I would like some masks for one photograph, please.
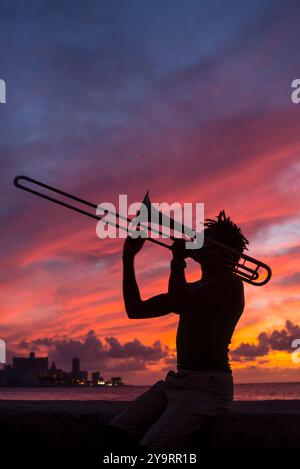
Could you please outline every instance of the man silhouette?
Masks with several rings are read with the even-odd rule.
[[[109,423],[109,431],[124,443],[136,442],[143,446],[158,449],[182,448],[188,445],[192,432],[201,427],[209,418],[227,410],[233,399],[233,382],[228,357],[228,347],[236,325],[244,309],[244,294],[242,281],[233,273],[231,268],[215,256],[205,241],[205,235],[242,253],[248,242],[237,225],[221,211],[216,220],[206,219],[204,235],[204,247],[192,253],[192,258],[201,265],[202,273],[201,280],[191,283],[186,283],[185,272],[185,258],[191,255],[191,250],[185,250],[185,242],[181,239],[175,240],[172,248],[173,256],[169,281],[168,292],[142,301],[135,275],[134,258],[141,249],[145,240],[141,238],[135,239],[127,238],[124,245],[123,260],[123,292],[126,311],[130,319],[154,318],[173,313],[180,314],[176,340],[177,352],[177,372],[169,371],[165,379],[157,382],[147,391],[133,401],[126,409]],[[239,256],[235,256],[234,261],[238,261]]]

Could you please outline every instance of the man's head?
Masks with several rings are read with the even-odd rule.
[[[220,262],[218,262],[218,258],[214,255],[214,247],[205,241],[207,237],[232,248],[242,254],[245,249],[247,249],[248,241],[244,236],[240,228],[228,217],[226,215],[223,209],[215,219],[206,219],[204,226],[205,226],[204,232],[204,244],[203,248],[199,250],[199,256],[198,260],[203,267],[215,265],[220,267]],[[230,254],[235,262],[239,261],[240,255]]]

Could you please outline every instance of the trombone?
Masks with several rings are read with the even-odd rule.
[[[205,245],[211,247],[211,251],[216,258],[227,265],[232,271],[236,275],[243,281],[252,285],[259,286],[265,285],[271,279],[272,273],[271,268],[266,264],[252,257],[238,251],[205,235]],[[117,213],[104,209],[104,215],[97,215],[87,208],[97,210],[98,205],[87,201],[29,177],[21,175],[14,178],[14,185],[18,188],[65,207],[94,219],[101,221],[105,214],[112,214],[120,220],[124,220],[130,224],[133,220]],[[164,220],[169,226],[174,227],[179,224],[174,219],[167,217],[162,213],[158,211],[159,221],[162,225]],[[148,236],[147,240],[171,250],[171,246],[169,244]],[[32,186],[37,186],[71,201],[62,200],[56,197],[43,192]],[[118,222],[106,221],[107,223],[123,230],[128,230]],[[152,206],[147,194],[145,198],[150,206]],[[83,204],[86,208],[81,208],[74,203]],[[160,229],[157,233],[163,236],[163,232]],[[186,228],[182,225],[180,223],[181,228]],[[141,224],[140,227],[147,228]],[[27,181],[31,186],[26,185]],[[191,259],[193,257],[191,249]],[[184,232],[188,232],[189,228]],[[237,257],[238,261],[234,260]]]

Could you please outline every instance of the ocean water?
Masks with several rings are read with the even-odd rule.
[[[128,401],[132,400],[147,390],[150,386],[122,386],[111,388],[94,387],[36,388],[0,388],[0,400],[72,400],[76,401],[105,400]],[[235,400],[245,400],[249,401],[262,400],[289,400],[300,399],[300,382],[296,383],[269,383],[247,384],[235,384]]]

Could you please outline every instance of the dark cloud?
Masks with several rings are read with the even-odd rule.
[[[47,349],[50,359],[65,369],[70,369],[72,358],[76,357],[80,359],[82,368],[90,370],[94,369],[98,369],[110,371],[133,371],[146,370],[147,366],[169,356],[169,348],[162,345],[160,341],[155,341],[152,346],[144,345],[141,341],[137,339],[121,344],[117,338],[113,337],[105,338],[102,342],[91,329],[83,339],[59,339],[39,338],[32,341],[22,341],[19,345],[20,349],[37,351]]]
[[[287,254],[300,254],[300,245],[296,245],[296,246],[291,247],[285,250],[284,253]]]
[[[298,285],[300,282],[300,272],[294,272],[294,273],[276,280],[276,283],[280,285],[291,286]]]
[[[300,327],[288,320],[287,320],[284,328],[280,330],[275,330],[270,334],[263,332],[258,335],[258,344],[248,343],[241,343],[240,345],[230,352],[231,359],[235,361],[248,360],[253,360],[258,357],[267,355],[272,350],[291,352],[292,350],[291,346],[293,339],[300,339]]]
[[[39,350],[40,347],[50,347],[54,345],[54,340],[49,338],[40,338],[30,341],[25,341],[25,340],[19,343],[19,347],[22,349],[30,350],[32,351]]]
[[[263,356],[268,354],[270,346],[269,347],[268,336],[266,333],[261,333],[258,337],[258,344],[242,343],[235,349],[231,353],[231,357],[238,360],[242,357],[248,359],[254,359],[259,356]]]
[[[294,339],[300,339],[300,327],[294,324],[288,320],[284,329],[278,331],[278,330],[273,331],[269,338],[269,342],[270,346],[273,350],[286,351],[291,351],[291,344]]]
[[[138,339],[135,339],[122,345],[120,343],[115,337],[110,337],[105,339],[109,346],[108,356],[112,358],[122,358],[135,357],[140,358],[146,360],[158,360],[165,357],[167,353],[167,349],[162,347],[160,341],[154,342],[152,346],[146,346],[141,343]]]

